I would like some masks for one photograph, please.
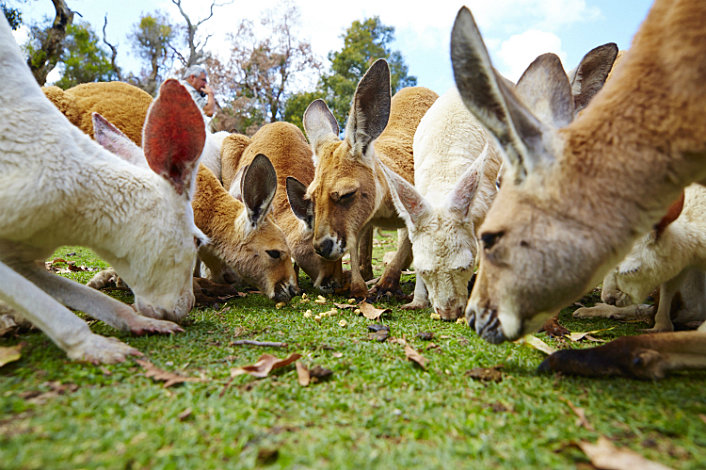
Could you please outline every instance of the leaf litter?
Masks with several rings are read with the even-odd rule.
[[[203,379],[195,377],[185,377],[172,372],[162,370],[149,361],[140,359],[134,359],[145,371],[145,376],[151,378],[156,381],[164,381],[164,389],[174,385],[186,382],[203,382]]]

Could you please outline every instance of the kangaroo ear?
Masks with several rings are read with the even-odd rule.
[[[364,155],[372,142],[382,133],[388,123],[391,104],[390,71],[388,63],[383,59],[378,59],[368,70],[360,81],[355,92],[346,127],[346,139],[354,150],[354,155]]]
[[[486,163],[489,157],[489,146],[487,141],[482,151],[473,162],[466,170],[457,183],[449,197],[448,208],[457,214],[463,219],[467,219],[470,213],[470,208],[477,193],[480,181],[484,173]]]
[[[593,96],[602,88],[612,68],[618,54],[618,46],[614,43],[607,43],[591,50],[583,57],[576,69],[569,73],[569,78],[575,105],[575,112],[579,111],[588,105]]]
[[[187,90],[176,79],[169,79],[162,84],[158,95],[149,108],[143,131],[143,145],[145,156],[151,169],[169,181],[179,194],[186,193],[191,194],[199,158],[203,149],[205,138],[205,125],[200,111]]]
[[[269,159],[264,154],[258,154],[244,172],[241,185],[241,192],[243,199],[252,228],[256,228],[265,218],[271,206],[276,191],[277,183],[277,177],[275,169]]]
[[[242,190],[243,182],[243,177],[250,165],[245,165],[239,169],[235,175],[231,180],[230,187],[228,191],[231,196],[239,201],[243,202]]]
[[[656,224],[654,228],[655,232],[655,240],[659,239],[662,234],[667,227],[678,218],[681,213],[682,212],[685,198],[685,194],[683,190],[681,195],[669,208],[665,216]]]
[[[93,111],[92,119],[94,134],[94,138],[99,144],[112,153],[133,164],[146,168],[148,165],[141,148],[132,141],[115,126],[98,113]]]
[[[338,140],[339,128],[337,120],[326,104],[322,99],[316,99],[307,108],[303,116],[303,125],[310,143],[314,151],[314,156],[316,156],[316,150],[321,143],[330,140]]]
[[[547,53],[539,56],[529,65],[519,80],[515,88],[516,93],[522,101],[543,123],[559,128],[566,126],[574,119],[574,101],[568,79],[558,56],[552,53]]]
[[[465,104],[473,115],[489,130],[504,151],[505,156],[513,168],[515,181],[519,182],[545,159],[552,159],[543,146],[543,125],[520,101],[504,79],[497,75],[493,68],[486,48],[470,11],[464,7],[459,10],[453,27],[451,41],[451,56],[456,84]]]
[[[286,179],[286,190],[289,203],[295,216],[304,222],[309,230],[313,230],[314,226],[314,210],[313,203],[310,199],[306,198],[307,187],[297,179],[289,175]]]
[[[390,187],[390,193],[397,212],[404,221],[410,233],[414,233],[422,217],[430,211],[428,204],[422,195],[407,181],[389,168],[382,164],[383,172]]]

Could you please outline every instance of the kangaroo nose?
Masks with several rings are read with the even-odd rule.
[[[331,254],[333,250],[333,242],[330,238],[326,238],[322,243],[318,245],[317,250],[316,250],[318,254],[324,257],[329,257]]]

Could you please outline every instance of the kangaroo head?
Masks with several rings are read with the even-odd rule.
[[[306,193],[306,197],[313,206],[313,245],[318,254],[329,260],[339,260],[347,250],[356,250],[358,235],[363,227],[370,219],[379,205],[381,196],[376,192],[375,161],[373,142],[383,131],[389,118],[391,96],[389,67],[386,61],[380,59],[371,66],[359,83],[354,96],[343,141],[338,138],[339,128],[334,116],[322,100],[313,101],[305,112],[303,122],[317,162],[315,176]]]

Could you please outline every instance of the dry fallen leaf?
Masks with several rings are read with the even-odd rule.
[[[358,308],[357,305],[355,305],[351,303],[335,303],[334,301],[334,306],[341,309],[354,309]]]
[[[426,369],[426,366],[429,360],[421,355],[419,352],[414,349],[407,343],[405,343],[405,354],[407,359],[417,364],[424,369]]]
[[[612,470],[632,470],[636,469],[645,470],[668,470],[671,468],[652,461],[645,458],[633,451],[628,449],[620,449],[616,447],[606,438],[601,435],[596,444],[582,441],[577,444],[581,449],[589,458],[594,466],[601,469]]]
[[[576,342],[583,340],[581,339],[586,339],[590,341],[597,342],[607,342],[606,340],[598,339],[592,336],[593,334],[614,329],[615,327],[608,328],[595,330],[584,332],[572,332],[565,336],[571,340],[571,341]]]
[[[365,318],[372,320],[378,319],[382,314],[390,311],[390,308],[379,309],[368,303],[364,301],[360,303],[358,307],[361,311]]]
[[[6,364],[11,362],[16,361],[21,358],[21,352],[22,344],[18,344],[10,347],[0,347],[0,368]]]
[[[533,335],[527,335],[516,342],[520,344],[526,344],[533,348],[545,353],[546,354],[551,354],[557,351],[540,339]]]
[[[475,380],[499,382],[502,381],[503,377],[501,370],[503,366],[501,365],[497,365],[487,368],[475,368],[467,371],[465,375]]]
[[[297,361],[295,365],[298,377],[298,382],[300,385],[305,387],[309,385],[310,381],[310,376],[308,368],[304,364]]]
[[[308,371],[313,382],[327,380],[333,375],[333,371],[317,365],[312,368]]]
[[[190,408],[187,408],[178,415],[178,419],[181,421],[185,421],[192,413],[192,408],[188,407]]]
[[[576,423],[577,425],[581,426],[590,431],[595,431],[595,429],[586,418],[585,412],[583,408],[577,407],[567,399],[561,398],[572,410],[576,414],[577,418]]]
[[[167,388],[173,385],[186,382],[201,382],[202,379],[194,377],[186,377],[160,369],[150,362],[146,360],[139,359],[135,359],[136,362],[145,369],[145,376],[153,378],[156,381],[165,381],[164,388]]]
[[[242,374],[248,374],[258,378],[262,378],[267,377],[272,370],[284,367],[298,360],[301,356],[300,354],[294,353],[284,359],[279,359],[270,354],[262,354],[255,364],[231,369],[231,378]]]

